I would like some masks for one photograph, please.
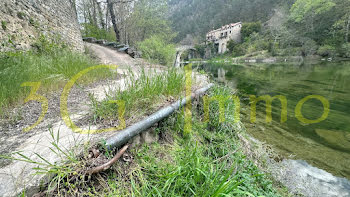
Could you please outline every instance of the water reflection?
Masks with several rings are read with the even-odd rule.
[[[201,68],[213,74],[213,77],[219,82],[229,87],[239,90],[239,95],[243,103],[242,114],[242,119],[247,127],[247,131],[253,136],[259,139],[275,146],[279,153],[285,156],[295,155],[295,159],[303,159],[315,166],[321,168],[338,176],[342,176],[350,179],[350,170],[349,166],[350,162],[350,62],[345,63],[329,63],[307,64],[304,63],[295,65],[285,64],[274,64],[270,65],[264,64],[240,65],[224,64],[206,64],[201,66]],[[299,122],[295,117],[294,111],[295,107],[300,100],[309,95],[320,95],[329,100],[331,107],[329,117],[324,121],[318,124],[306,125]],[[253,124],[250,123],[250,108],[247,99],[249,95],[254,95],[258,96],[265,95],[283,95],[287,97],[288,101],[288,121],[283,124],[279,123],[281,111],[281,107],[278,101],[273,101],[273,122],[270,124],[265,123],[265,106],[262,101],[258,107],[258,112],[257,123]],[[319,101],[314,99],[309,101],[302,107],[302,112],[305,117],[309,119],[318,119],[323,112],[323,104]]]

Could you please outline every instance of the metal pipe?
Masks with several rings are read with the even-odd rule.
[[[116,134],[106,140],[106,146],[109,150],[117,147],[118,148],[125,144],[132,138],[136,136],[144,131],[148,129],[153,125],[158,122],[169,116],[177,110],[184,106],[187,103],[191,100],[198,96],[202,95],[213,86],[213,84],[209,84],[209,85],[196,91],[196,92],[189,97],[185,98],[174,103],[169,106],[163,108],[139,122],[125,129],[120,131]]]

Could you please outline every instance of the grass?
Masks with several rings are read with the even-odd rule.
[[[0,54],[0,114],[5,109],[18,103],[28,95],[30,88],[21,88],[21,84],[25,82],[42,82],[40,89],[40,93],[46,92],[57,89],[65,85],[65,82],[80,71],[91,66],[97,65],[97,62],[92,59],[87,55],[74,52],[63,46],[60,46],[41,37],[41,39],[36,44],[37,50],[35,50],[24,52],[5,52]],[[98,78],[108,77],[109,73],[107,70],[97,70],[91,72],[88,76],[84,77],[80,82],[90,82]]]
[[[76,170],[85,168],[85,164],[80,158],[78,152],[81,152],[81,149],[85,150],[84,155],[88,154],[86,151],[89,145],[88,143],[83,146],[76,146],[69,150],[65,148],[60,147],[59,137],[59,130],[56,134],[51,128],[49,131],[52,139],[50,148],[52,155],[54,155],[62,161],[66,161],[64,163],[60,162],[51,162],[39,154],[38,153],[34,153],[37,159],[33,159],[33,157],[26,156],[27,153],[19,152],[13,152],[10,156],[0,155],[0,158],[25,162],[29,164],[33,164],[38,167],[32,168],[36,172],[32,175],[46,175],[49,180],[45,186],[48,193],[52,193],[56,191],[64,190],[70,192],[75,190],[76,184],[71,183],[80,180],[80,184],[83,185],[85,176],[82,170],[78,171]],[[24,190],[20,196],[27,196]],[[80,141],[76,141],[77,145],[81,143]],[[72,195],[75,193],[70,193],[68,194]]]
[[[181,111],[165,120],[157,130],[164,135],[171,136],[171,142],[167,141],[162,141],[149,145],[145,144],[138,148],[132,150],[131,153],[135,158],[132,164],[120,162],[104,175],[103,183],[99,182],[87,191],[93,191],[90,195],[105,196],[280,196],[269,177],[261,171],[242,153],[240,143],[235,133],[240,131],[233,122],[234,118],[233,112],[234,107],[233,103],[229,102],[226,105],[226,123],[219,123],[218,104],[213,102],[210,106],[210,122],[204,123],[200,120],[203,118],[202,105],[200,102],[194,114],[193,121],[193,131],[191,136],[184,137],[184,112]],[[210,91],[210,96],[221,95],[229,95],[233,93],[226,89],[217,86]]]
[[[99,102],[92,98],[92,107],[95,119],[110,119],[114,120],[118,118],[118,114],[116,109],[119,105],[110,103],[111,100],[120,100],[125,102],[125,117],[128,118],[137,114],[141,115],[147,112],[149,112],[160,103],[164,103],[168,99],[173,100],[174,96],[178,98],[184,89],[185,80],[185,75],[184,71],[173,68],[171,68],[158,74],[155,70],[146,71],[142,69],[138,77],[131,71],[127,74],[129,77],[126,84],[125,90],[120,89],[113,93],[108,95],[107,99]]]
[[[210,118],[208,122],[202,122],[203,116],[203,106],[201,100],[193,112],[193,130],[191,134],[184,137],[184,111],[181,110],[160,123],[156,129],[161,137],[161,141],[150,144],[145,144],[131,149],[129,154],[133,160],[126,162],[119,161],[110,169],[102,173],[91,176],[85,176],[83,172],[87,162],[83,160],[77,161],[75,156],[68,155],[68,162],[62,166],[52,165],[41,157],[43,167],[37,168],[38,172],[48,173],[53,179],[44,190],[53,195],[63,196],[71,194],[85,196],[184,196],[281,196],[269,176],[264,173],[255,166],[253,162],[244,155],[237,133],[242,132],[237,125],[233,124],[234,116],[233,112],[234,106],[233,102],[228,101],[225,106],[227,122],[219,123],[219,108],[218,103],[210,103]],[[233,93],[225,88],[216,86],[209,92],[209,96],[222,95],[227,96]],[[68,154],[57,148],[53,142],[54,151],[63,155]],[[113,153],[109,152],[105,154],[112,158]],[[27,161],[33,163],[34,161]]]

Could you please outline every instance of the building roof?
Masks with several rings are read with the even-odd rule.
[[[240,22],[236,22],[238,23],[230,23],[232,24],[225,25],[218,29],[214,30],[211,31],[207,33],[207,35],[213,33],[218,32],[216,31],[221,31],[227,29],[231,27],[237,26],[238,25],[242,23]]]

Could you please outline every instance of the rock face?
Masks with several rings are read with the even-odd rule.
[[[0,51],[7,51],[12,49],[25,50],[30,48],[33,43],[42,35],[51,39],[60,39],[73,49],[79,51],[83,51],[83,44],[75,11],[69,0],[0,0]]]
[[[322,196],[333,197],[350,197],[350,181],[344,178],[336,177],[329,173],[325,171],[312,166],[306,162],[301,160],[284,160],[283,162],[279,163],[277,169],[280,169],[272,172],[275,178],[283,183],[289,190],[291,192],[295,194],[301,194],[307,197],[318,197]]]

